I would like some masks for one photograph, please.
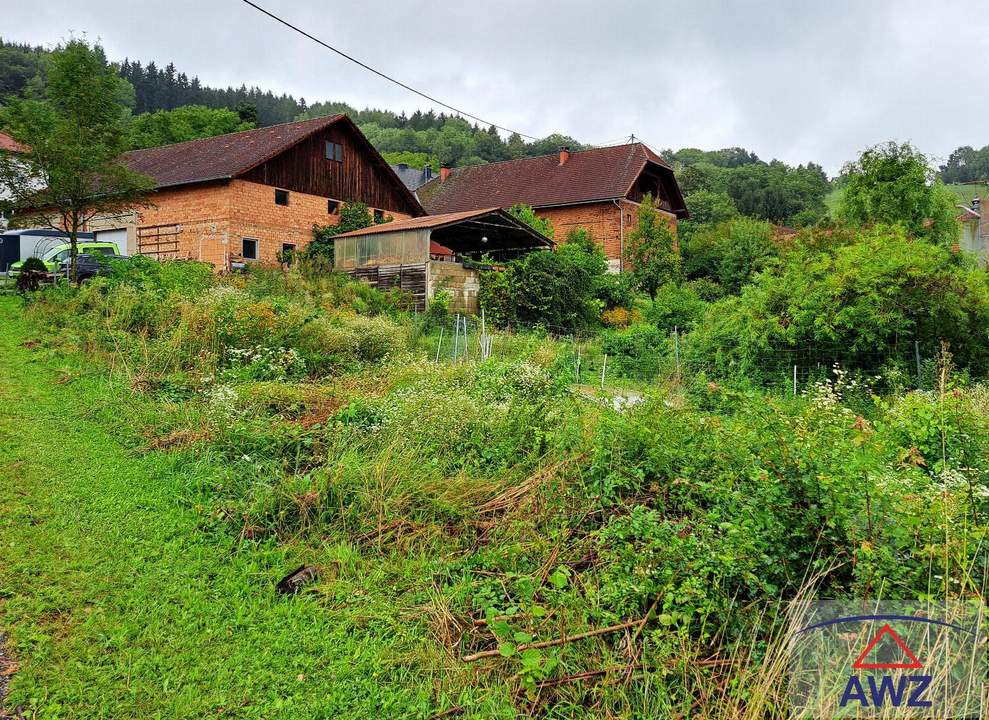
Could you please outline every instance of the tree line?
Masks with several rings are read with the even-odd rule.
[[[494,126],[484,127],[454,115],[418,110],[411,114],[373,108],[358,109],[340,100],[308,104],[306,99],[249,86],[218,88],[207,86],[171,64],[127,60],[111,66],[126,83],[122,91],[131,110],[129,146],[143,148],[336,113],[348,114],[388,161],[417,167],[466,166],[551,154],[564,144],[575,150],[587,148],[573,137],[557,134],[529,143],[516,133],[503,138]],[[664,157],[673,164],[693,218],[684,228],[688,234],[692,224],[718,223],[743,215],[798,227],[812,225],[827,215],[825,199],[833,187],[821,166],[813,162],[793,167],[778,160],[766,161],[747,149],[734,147],[711,151],[689,148],[663,150]],[[44,91],[48,50],[40,47],[0,41],[0,98],[41,96]],[[989,178],[989,145],[979,150],[967,146],[958,148],[941,168],[940,177],[946,182],[966,182]]]

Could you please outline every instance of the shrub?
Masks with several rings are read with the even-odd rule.
[[[668,334],[652,325],[642,323],[625,329],[605,332],[601,340],[601,349],[608,357],[608,367],[618,375],[631,378],[650,379],[657,375],[665,358],[670,354],[670,343]]]
[[[602,254],[596,247],[592,250],[582,243],[559,245],[556,251],[535,251],[512,263],[503,271],[489,271],[481,274],[480,300],[490,321],[500,325],[542,326],[556,332],[572,331],[597,324],[600,312],[600,303],[594,295],[607,268]]]
[[[690,285],[679,286],[669,283],[658,289],[656,297],[650,305],[646,313],[647,320],[657,327],[668,332],[673,331],[676,327],[681,331],[686,331],[702,316],[707,305]]]
[[[36,257],[29,257],[23,262],[15,284],[17,292],[22,293],[37,290],[48,274],[48,269],[42,260]]]
[[[142,290],[158,293],[175,292],[188,297],[200,294],[215,283],[216,277],[210,264],[186,260],[170,260],[158,261],[138,254],[123,261],[110,261],[112,272],[107,276],[110,285],[127,285]]]
[[[771,260],[779,255],[779,248],[775,240],[774,229],[770,223],[746,218],[737,218],[730,221],[702,228],[686,237],[683,244],[684,271],[687,277],[694,280],[703,279],[718,283],[726,292],[738,293],[742,286],[750,282],[753,276],[767,267]]]
[[[316,374],[335,372],[362,363],[380,362],[390,353],[400,351],[406,347],[405,331],[398,325],[384,318],[369,318],[353,316],[334,320],[327,318],[316,318],[305,324],[300,331],[297,347],[310,371]]]

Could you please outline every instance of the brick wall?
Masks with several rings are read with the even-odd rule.
[[[210,262],[218,269],[225,269],[231,259],[242,256],[243,237],[258,240],[258,262],[274,264],[284,244],[291,244],[301,251],[311,239],[312,224],[331,225],[339,222],[339,214],[328,214],[327,198],[290,191],[287,207],[275,204],[275,187],[234,179],[228,183],[203,184],[159,191],[150,196],[154,206],[139,211],[137,233],[146,250],[155,246],[169,251],[164,255]],[[386,214],[403,220],[407,215],[386,210]]]
[[[609,270],[616,272],[621,269],[622,235],[626,235],[637,226],[639,204],[622,199],[617,207],[612,201],[547,208],[536,208],[536,214],[549,220],[554,227],[556,242],[564,242],[569,231],[579,227],[587,228],[592,234],[597,244],[601,245],[609,262]],[[674,215],[661,211],[675,226],[676,220]]]

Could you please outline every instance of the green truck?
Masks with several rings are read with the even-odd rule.
[[[50,273],[56,272],[62,263],[70,258],[71,248],[69,242],[55,246],[46,251],[41,258]],[[105,242],[82,240],[77,242],[78,254],[117,256],[119,249],[114,242]],[[12,263],[8,272],[11,277],[17,276],[24,261]]]

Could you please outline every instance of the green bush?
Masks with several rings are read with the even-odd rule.
[[[647,323],[639,323],[625,329],[605,331],[601,339],[601,349],[608,357],[608,366],[611,372],[623,377],[642,379],[652,379],[657,375],[671,351],[671,342],[667,332]]]
[[[601,303],[596,297],[607,268],[603,252],[586,238],[580,237],[576,241],[564,243],[551,252],[543,251],[532,252],[513,262],[503,271],[485,271],[481,277],[480,302],[490,320],[497,325],[543,326],[554,332],[572,331],[598,325]]]
[[[737,293],[759,272],[766,268],[780,252],[774,236],[774,228],[770,223],[746,218],[737,218],[726,222],[701,228],[685,239],[683,246],[683,266],[686,277],[693,280],[704,279],[718,283],[727,293]]]
[[[875,372],[892,358],[909,355],[916,340],[927,357],[934,355],[941,341],[948,341],[959,366],[979,374],[989,368],[989,348],[983,340],[989,333],[989,285],[986,274],[947,249],[907,237],[902,230],[880,227],[859,232],[851,242],[835,244],[808,242],[787,253],[780,264],[763,273],[737,297],[713,303],[696,331],[688,338],[688,355],[694,367],[724,376],[741,373],[751,377],[774,371],[780,350],[801,349],[800,362],[814,362],[815,352],[825,359],[837,352],[846,366]]]
[[[354,316],[332,320],[328,318],[316,318],[305,324],[300,331],[297,347],[311,372],[318,374],[337,372],[356,364],[379,362],[389,354],[399,352],[406,347],[407,339],[406,332],[402,327],[383,317],[370,318]]]
[[[689,330],[692,325],[703,316],[707,304],[697,293],[692,285],[688,284],[679,286],[669,283],[659,288],[656,297],[650,304],[646,312],[646,319],[658,328],[671,333],[677,327],[681,333]]]

